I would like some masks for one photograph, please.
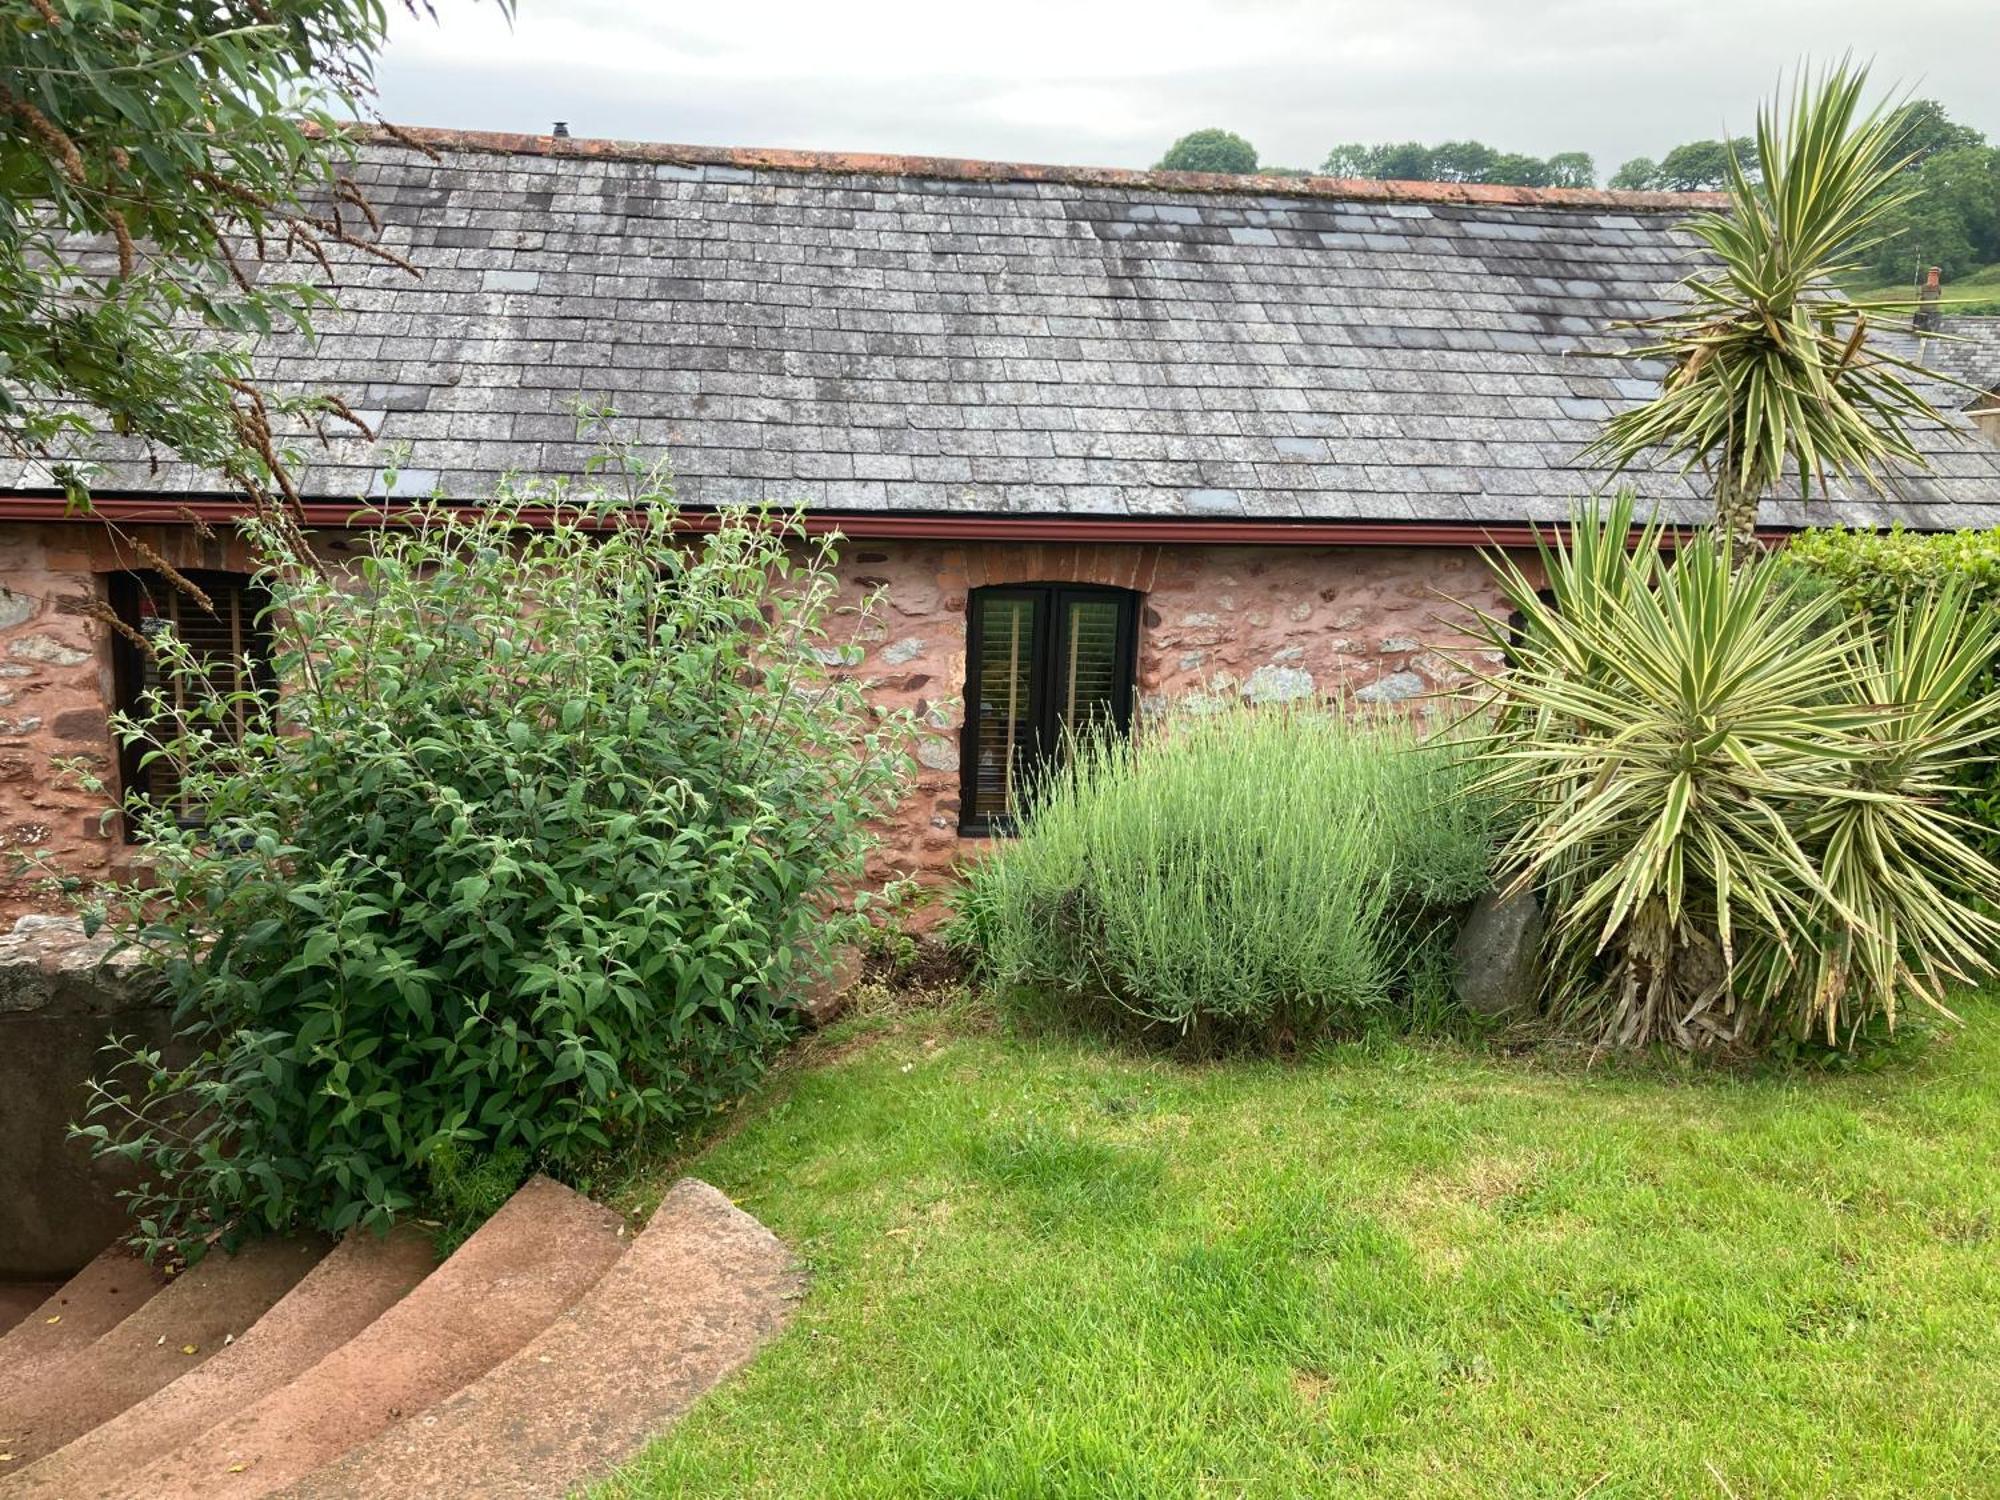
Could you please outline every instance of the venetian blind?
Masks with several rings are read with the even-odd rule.
[[[1063,626],[1060,711],[1063,725],[1081,731],[1095,724],[1115,723],[1116,699],[1120,680],[1118,646],[1122,611],[1119,604],[1108,599],[1068,601]]]
[[[127,621],[148,636],[171,630],[200,661],[208,687],[217,694],[233,694],[252,685],[253,662],[268,661],[269,639],[257,618],[261,602],[244,577],[203,573],[198,581],[213,608],[208,610],[166,580],[149,575],[141,577],[133,596],[135,618]],[[152,658],[140,655],[125,710],[138,714],[148,713],[152,695],[159,693],[178,710],[202,690],[168,681]],[[179,767],[162,755],[135,769],[135,784],[148,798],[173,804],[184,820],[200,816],[183,795]],[[246,727],[247,705],[236,702],[230,727],[239,736]]]
[[[1038,650],[1036,603],[1032,598],[983,596],[977,600],[980,649],[977,665],[978,713],[974,729],[974,778],[970,789],[971,813],[978,818],[1005,818],[1015,806],[1017,788],[1025,779],[1037,752],[1037,726],[1042,705],[1036,701]]]

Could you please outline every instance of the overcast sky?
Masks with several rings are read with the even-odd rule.
[[[1267,164],[1315,166],[1334,142],[1477,137],[1498,148],[1537,154],[1586,149],[1606,176],[1622,160],[1749,123],[1756,102],[1803,50],[1823,59],[1849,48],[1876,61],[1876,77],[1941,99],[1952,114],[2000,138],[2000,5],[1994,0],[1022,0],[995,5],[906,0],[522,0],[512,29],[480,0],[436,0],[438,23],[401,23],[380,71],[384,114],[403,123],[541,132],[563,118],[575,134],[671,142],[893,152],[1122,166],[1149,166],[1175,136],[1216,124],[1249,136]]]

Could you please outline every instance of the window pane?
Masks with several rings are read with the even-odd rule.
[[[1122,609],[1118,602],[1109,599],[1070,600],[1064,615],[1060,649],[1060,715],[1064,725],[1081,731],[1093,725],[1111,726],[1117,724],[1121,673],[1118,648]]]
[[[980,818],[1006,817],[1012,810],[1036,753],[1035,601],[1027,598],[979,598],[980,659],[976,665],[978,685],[978,716],[974,731],[975,770],[970,812]]]
[[[136,617],[127,621],[148,636],[170,629],[187,645],[201,665],[209,690],[220,695],[234,694],[252,685],[246,656],[267,661],[271,646],[256,618],[259,603],[243,577],[205,573],[194,576],[214,607],[209,612],[167,580],[150,574],[138,575],[131,601]],[[121,708],[144,716],[151,693],[162,692],[177,709],[193,707],[184,685],[168,681],[152,658],[136,653],[135,670]],[[151,798],[173,805],[183,821],[198,820],[199,812],[181,792],[179,766],[161,757],[135,772],[139,789]],[[246,704],[233,704],[232,721],[225,730],[240,736],[246,728]]]

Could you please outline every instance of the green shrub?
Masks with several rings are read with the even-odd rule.
[[[474,1157],[456,1140],[440,1140],[429,1154],[425,1163],[428,1192],[424,1209],[438,1221],[436,1245],[439,1258],[444,1259],[505,1204],[526,1179],[533,1162],[527,1149],[517,1146]]]
[[[145,1169],[134,1205],[143,1242],[187,1247],[214,1233],[377,1224],[425,1203],[429,1183],[457,1183],[467,1161],[570,1173],[592,1155],[704,1115],[750,1086],[793,1027],[800,988],[838,931],[837,892],[859,879],[867,831],[901,784],[905,720],[872,716],[855,683],[829,673],[833,553],[780,520],[735,513],[698,541],[679,531],[666,496],[556,490],[504,491],[480,513],[435,508],[374,532],[352,565],[328,569],[287,526],[259,527],[276,641],[271,699],[221,696],[171,635],[152,643],[169,690],[120,733],[177,762],[200,827],[138,800],[129,807],[151,875],[143,886],[111,892],[104,915],[157,960],[173,995],[189,1066],[137,1051],[97,1084],[84,1136]],[[236,715],[248,722],[239,744],[220,729]],[[553,512],[530,529],[524,506]]]
[[[1836,592],[1847,610],[1867,616],[1880,629],[1905,611],[1925,608],[1930,598],[1948,586],[1980,606],[2000,608],[2000,531],[1924,534],[1905,531],[1869,532],[1832,528],[1808,531],[1791,540],[1783,554],[1788,564],[1820,587]],[[1955,781],[1951,809],[1969,821],[1962,835],[1990,860],[2000,860],[2000,761],[1984,757],[1965,764]],[[1990,664],[1971,687],[1975,697],[2000,689],[2000,676]]]
[[[1814,1037],[1833,1044],[1915,1000],[1943,1009],[1949,985],[1987,972],[1999,927],[1983,910],[2000,891],[2000,872],[1968,845],[1944,795],[2000,722],[2000,696],[1975,690],[2000,645],[2000,618],[1950,586],[1880,620],[1842,615],[1837,596],[1776,556],[1735,559],[1705,532],[1663,556],[1657,524],[1633,534],[1631,497],[1577,515],[1570,540],[1541,553],[1551,604],[1511,558],[1492,559],[1508,602],[1526,624],[1517,635],[1489,618],[1492,639],[1510,643],[1511,667],[1490,680],[1494,701],[1486,790],[1519,810],[1521,822],[1500,855],[1502,879],[1538,888],[1546,911],[1556,1019],[1602,1043],[1702,1045]]]
[[[1021,834],[970,870],[956,929],[991,982],[1047,994],[1087,1019],[1200,1042],[1290,1042],[1406,1010],[1417,979],[1433,977],[1442,917],[1485,888],[1491,845],[1485,805],[1463,795],[1468,776],[1457,759],[1397,718],[1352,719],[1334,709],[1240,709],[1210,716],[1179,714],[1148,724],[1134,740],[1097,739],[1081,742],[1034,802]]]

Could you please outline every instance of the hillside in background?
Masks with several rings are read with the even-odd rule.
[[[1944,284],[1940,303],[1946,312],[1983,315],[2000,315],[2000,261],[1979,268]],[[1844,289],[1858,301],[1904,298],[1914,303],[1916,292],[1913,282],[1900,282],[1884,285],[1863,274],[1862,277],[1849,281]]]

